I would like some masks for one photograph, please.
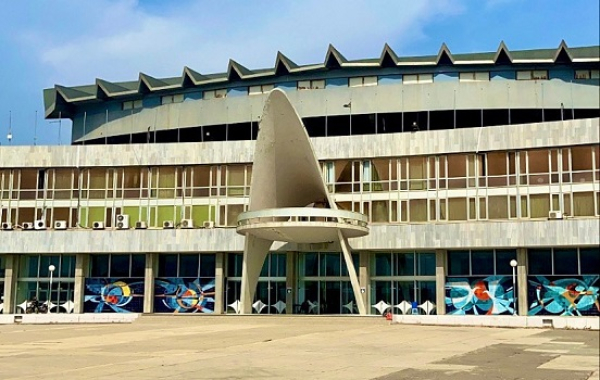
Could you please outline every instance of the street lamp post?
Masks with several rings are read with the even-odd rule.
[[[517,260],[513,259],[509,262],[512,268],[513,284],[513,315],[517,315],[517,302],[516,281],[516,268],[518,264]]]
[[[53,272],[54,272],[56,268],[55,266],[51,264],[48,268],[50,274],[49,283],[49,291],[48,304],[48,308],[47,312],[50,313],[51,303],[51,295],[53,279]]]

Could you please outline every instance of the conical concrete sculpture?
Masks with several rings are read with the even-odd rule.
[[[339,240],[347,267],[359,313],[363,316],[366,312],[357,275],[352,260],[348,238],[368,235],[367,218],[361,214],[338,209],[328,192],[322,176],[319,164],[306,131],[299,116],[283,91],[276,89],[271,91],[266,101],[260,124],[260,128],[255,148],[249,210],[238,217],[237,232],[245,236],[245,242],[242,271],[241,300],[240,312],[244,314],[252,314],[252,304],[260,272],[273,241],[304,243],[329,242]],[[322,205],[321,209],[307,206],[316,204]]]

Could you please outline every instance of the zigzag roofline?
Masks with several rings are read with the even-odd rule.
[[[235,82],[264,77],[349,68],[422,66],[484,64],[552,63],[563,61],[567,56],[567,61],[578,63],[593,62],[600,62],[600,46],[569,48],[563,39],[557,49],[545,49],[510,51],[502,40],[496,52],[482,53],[452,54],[444,42],[435,56],[401,57],[386,43],[378,59],[347,60],[333,45],[329,45],[323,63],[300,66],[278,51],[273,68],[250,70],[234,60],[230,60],[227,71],[223,73],[205,75],[185,66],[180,77],[156,78],[144,73],[140,73],[137,82],[119,82],[115,83],[97,78],[94,85],[67,87],[55,84],[54,88],[44,90],[46,117],[58,117],[57,104],[74,104],[162,91],[183,88],[197,87],[219,83]]]

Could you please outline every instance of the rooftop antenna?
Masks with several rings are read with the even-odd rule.
[[[9,122],[7,138],[9,145],[12,145],[12,137],[13,139],[12,130],[12,115],[10,110],[9,112]]]
[[[59,118],[58,125],[59,123],[58,130],[58,134],[59,146],[62,145],[61,132],[62,120],[62,116],[60,110],[59,112]]]
[[[36,109],[35,114],[34,127],[34,131],[33,144],[35,147],[37,144],[37,123],[38,115],[37,117],[38,112]]]
[[[59,117],[58,121],[52,121],[48,123],[51,123],[49,124],[58,123],[58,144],[59,146],[62,145],[61,140],[61,130],[62,114],[60,110],[59,113]]]

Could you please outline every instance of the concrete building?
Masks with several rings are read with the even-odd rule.
[[[51,304],[51,312],[200,312],[319,313],[324,314],[361,313],[513,314],[600,315],[599,292],[600,140],[599,89],[600,47],[571,47],[562,42],[558,48],[511,52],[502,42],[495,53],[452,54],[444,44],[436,56],[400,57],[386,44],[379,58],[350,61],[330,45],[322,64],[298,65],[279,52],[273,68],[251,70],[232,60],[225,74],[201,74],[186,67],[181,76],[159,79],[141,73],[137,81],[114,83],[98,79],[95,84],[75,87],[56,86],[43,92],[47,119],[66,118],[73,120],[72,146],[0,146],[0,288],[3,312],[21,312],[32,295]],[[328,221],[329,212],[347,212],[348,219],[368,224],[368,235],[346,239],[273,242],[259,275],[251,309],[242,299],[251,295],[242,283],[245,239],[241,234],[257,216],[249,198],[255,179],[272,177],[252,165],[265,100],[274,87],[284,91],[309,134],[328,197],[302,202],[307,186],[295,183],[297,199],[279,203],[265,195],[264,207],[305,207],[300,214],[270,215],[298,223]],[[273,167],[291,179],[303,164],[291,150],[280,149]],[[352,286],[354,266],[358,288]]]

